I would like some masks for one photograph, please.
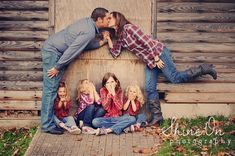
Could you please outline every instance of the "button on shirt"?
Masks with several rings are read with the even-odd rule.
[[[59,70],[67,65],[75,58],[81,54],[81,53],[86,47],[95,37],[96,33],[98,33],[99,32],[93,19],[89,18],[84,18],[82,19],[77,21],[76,23],[72,24],[66,28],[57,33],[56,33],[48,38],[44,43],[42,50],[49,52],[53,52],[59,55],[61,57],[60,58],[56,64],[55,68]]]
[[[163,50],[164,46],[165,45],[157,40],[152,39],[151,37],[143,33],[141,29],[139,27],[132,24],[126,24],[123,28],[123,30],[120,36],[114,44],[112,50],[110,47],[110,51],[113,57],[117,57],[120,55],[122,48],[126,48],[128,50],[132,52],[139,58],[148,65],[151,69],[155,67],[156,66],[155,62],[154,57],[159,55]]]

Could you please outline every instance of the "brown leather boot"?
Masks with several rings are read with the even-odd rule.
[[[150,120],[148,125],[151,126],[156,124],[161,125],[162,121],[163,123],[163,118],[160,105],[160,101],[158,100],[150,100],[152,101],[148,101],[147,104],[149,104],[149,108],[151,113],[151,120]]]

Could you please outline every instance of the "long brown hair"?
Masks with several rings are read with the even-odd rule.
[[[105,87],[106,83],[111,76],[115,81],[117,84],[115,88],[115,91],[117,91],[121,90],[120,82],[114,73],[111,73],[109,72],[105,74],[102,81],[102,86]]]
[[[124,25],[129,24],[131,24],[131,22],[129,22],[123,14],[119,12],[114,12],[116,11],[109,13],[113,15],[112,16],[116,19],[117,30],[116,34],[118,38],[123,30]]]
[[[70,101],[70,95],[69,95],[67,86],[65,82],[59,82],[59,84],[58,91],[60,87],[61,88],[65,88],[66,92],[66,101]],[[58,94],[57,92],[56,102],[60,101],[60,99]]]

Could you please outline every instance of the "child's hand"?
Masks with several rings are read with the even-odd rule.
[[[130,101],[135,100],[136,97],[133,95],[129,94],[128,97],[128,98]]]
[[[110,35],[108,31],[104,31],[103,33],[102,31],[103,38],[107,40],[110,38]]]

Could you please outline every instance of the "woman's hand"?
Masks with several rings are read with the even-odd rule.
[[[157,67],[160,69],[162,69],[164,67],[164,63],[160,58],[159,56],[156,56],[154,59]]]
[[[109,93],[113,95],[114,97],[115,93],[115,87],[112,85],[108,84],[107,86],[106,84],[106,87]]]
[[[47,73],[49,78],[52,78],[58,75],[59,72],[60,71],[55,68],[53,68],[49,70],[48,71]]]

